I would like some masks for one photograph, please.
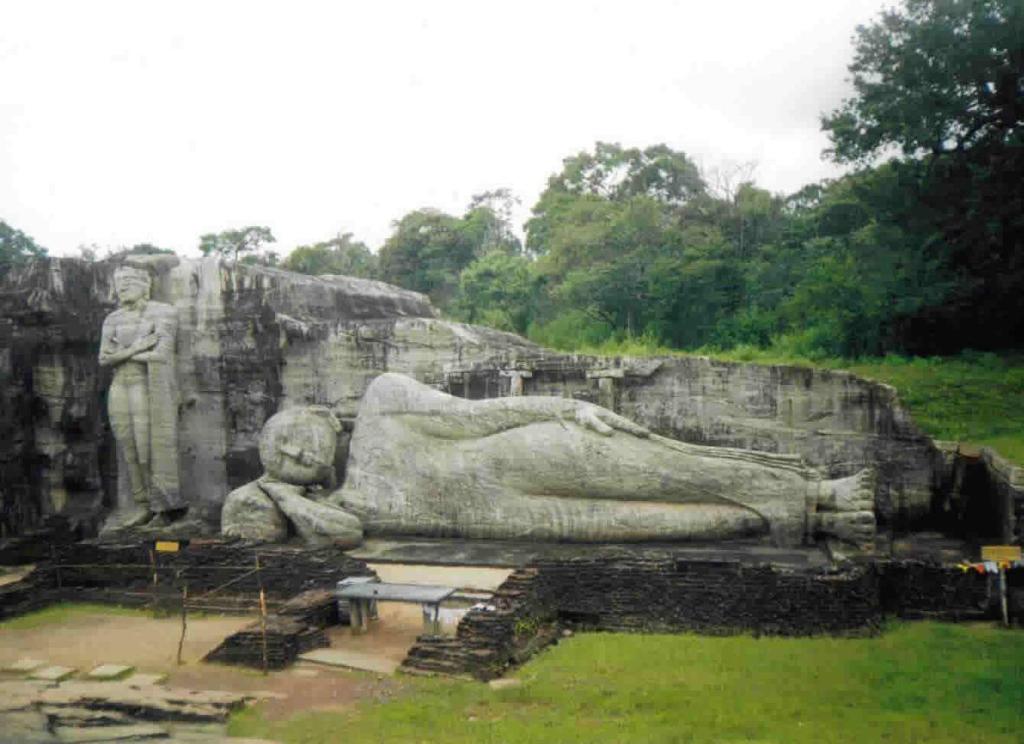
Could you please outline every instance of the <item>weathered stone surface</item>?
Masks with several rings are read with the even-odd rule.
[[[161,685],[165,683],[167,679],[167,675],[163,673],[140,673],[136,672],[128,677],[125,681],[129,686],[138,687],[152,685]]]
[[[58,726],[54,730],[59,741],[77,744],[84,744],[90,742],[104,742],[166,738],[169,732],[167,728],[154,724],[137,723],[121,725],[108,725],[97,727]]]
[[[227,692],[192,690],[151,685],[133,685],[128,682],[76,682],[67,683],[42,691],[37,698],[41,704],[51,706],[66,706],[128,713],[138,719],[156,721],[223,721],[231,711],[241,706],[247,698],[245,694]]]
[[[120,664],[103,664],[92,669],[86,676],[88,679],[98,681],[110,681],[119,679],[127,676],[134,671],[134,667]]]
[[[882,520],[906,527],[926,519],[937,487],[936,451],[899,406],[893,389],[840,372],[720,362],[702,358],[616,359],[556,354],[509,334],[438,320],[424,296],[376,283],[344,278],[306,277],[263,267],[219,265],[215,260],[183,260],[177,265],[155,264],[152,298],[175,308],[178,316],[177,380],[180,394],[179,441],[181,492],[194,512],[216,525],[226,494],[258,477],[257,437],[263,424],[276,410],[319,403],[350,419],[370,381],[383,371],[399,372],[462,397],[474,399],[521,395],[551,395],[598,403],[661,435],[687,442],[800,455],[830,477],[844,477],[872,464],[878,469],[877,512]],[[57,511],[88,530],[95,529],[103,513],[131,496],[116,493],[114,441],[100,403],[110,380],[96,362],[103,318],[115,308],[111,265],[50,258],[9,269],[0,279],[0,535],[19,535]]]
[[[374,654],[361,653],[347,649],[339,649],[325,648],[307,652],[299,656],[299,661],[323,666],[347,668],[384,674],[393,674],[399,666],[399,662]]]
[[[77,671],[75,668],[58,665],[53,665],[40,668],[33,671],[29,675],[31,679],[52,682],[59,682],[71,676]]]
[[[187,507],[180,494],[178,456],[178,409],[176,355],[178,320],[176,307],[150,299],[152,280],[147,269],[122,264],[114,273],[115,289],[121,307],[104,319],[99,354],[99,365],[114,370],[107,398],[110,423],[117,444],[119,491],[129,490],[132,504],[118,504],[135,512],[128,524],[143,523],[154,513],[162,514]]]
[[[169,688],[150,684],[131,684],[127,681],[109,682],[75,681],[60,683],[43,683],[21,679],[0,681],[0,742],[66,741],[71,742],[114,741],[170,737],[176,741],[222,741],[226,735],[224,724],[230,712],[259,695]]]
[[[228,637],[205,657],[205,661],[218,662],[262,668],[265,660],[267,669],[280,669],[292,664],[302,654],[311,650],[328,646],[329,642],[322,628],[313,626],[293,617],[271,614],[262,622],[256,621]],[[264,638],[266,654],[264,658]]]
[[[322,487],[334,485],[336,444],[341,427],[334,415],[324,407],[297,407],[276,414],[269,419],[260,437],[260,459],[266,469],[265,476],[229,493],[221,515],[222,533],[226,536],[264,542],[281,542],[294,533],[310,544],[331,544],[340,547],[353,547],[362,541],[362,529],[358,519],[335,506],[320,501],[326,494]],[[309,488],[315,485],[320,491]]]
[[[24,679],[0,679],[0,712],[16,711],[30,707],[37,701],[41,691],[52,687],[55,683]]]
[[[385,327],[404,317],[432,318],[435,312],[424,296],[375,282],[346,278],[307,277],[264,267],[226,266],[214,260],[182,260],[174,266],[165,261],[149,267],[153,276],[152,299],[174,309],[177,315],[178,450],[181,494],[190,506],[216,525],[225,494],[259,475],[255,442],[265,420],[292,397],[284,392],[282,377],[287,362],[301,368],[308,346],[318,346],[331,333],[374,336],[376,331],[363,331],[367,324]],[[89,530],[96,530],[106,510],[130,504],[131,493],[117,491],[115,444],[102,403],[111,375],[97,361],[103,319],[115,308],[114,265],[53,258],[4,269],[0,281],[0,537],[20,534],[58,511]],[[293,398],[295,403],[333,402],[321,396]],[[354,355],[356,367],[367,360],[365,353]]]
[[[7,744],[27,744],[39,742],[53,742],[60,741],[49,731],[47,716],[39,711],[31,710],[24,710],[13,712],[0,712],[0,742]]]
[[[44,666],[45,662],[40,660],[28,658],[22,658],[4,666],[2,671],[12,673],[28,673],[38,669]]]
[[[776,365],[769,366],[718,361],[702,357],[608,358],[547,353],[538,357],[521,356],[520,366],[530,367],[532,376],[523,380],[524,395],[558,395],[596,402],[662,435],[685,442],[800,455],[808,464],[833,478],[847,476],[869,465],[878,471],[876,510],[882,521],[910,527],[928,517],[936,484],[936,449],[900,406],[894,389],[845,372]],[[446,366],[446,390],[472,399],[506,394],[500,371],[485,363],[468,362]]]
[[[499,690],[515,689],[522,686],[522,682],[520,679],[512,678],[503,678],[488,681],[488,685],[492,690],[501,691]]]
[[[587,541],[719,540],[769,533],[777,544],[796,545],[817,532],[859,543],[872,541],[874,480],[869,473],[834,481],[823,481],[796,457],[690,445],[660,437],[598,405],[570,399],[532,396],[473,402],[443,394],[404,376],[388,373],[375,378],[362,400],[352,441],[345,485],[329,499],[360,517],[368,534],[406,534],[476,538]]]

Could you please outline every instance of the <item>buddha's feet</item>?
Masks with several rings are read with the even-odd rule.
[[[821,485],[822,491],[813,520],[813,532],[818,535],[835,538],[862,547],[873,545],[876,528],[874,505],[876,475],[874,469],[864,469],[856,474],[845,478],[824,481]]]

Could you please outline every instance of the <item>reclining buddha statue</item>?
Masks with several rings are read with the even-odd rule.
[[[874,475],[869,469],[844,479],[824,479],[795,456],[688,444],[662,437],[600,406],[572,399],[533,396],[470,400],[450,396],[402,375],[387,373],[375,378],[361,400],[351,440],[344,483],[339,489],[310,492],[307,485],[324,479],[335,454],[326,409],[290,409],[268,420],[260,450],[268,475],[230,494],[223,509],[224,534],[260,540],[281,540],[294,533],[308,540],[355,546],[365,535],[398,535],[572,542],[719,541],[760,536],[779,546],[795,546],[820,535],[867,548],[874,538]],[[288,417],[289,425],[283,429],[279,417]]]

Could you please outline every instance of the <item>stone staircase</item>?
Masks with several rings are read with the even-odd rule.
[[[536,650],[533,641],[548,615],[539,597],[538,572],[531,567],[514,571],[494,593],[486,609],[474,609],[467,613],[460,622],[454,637],[426,635],[419,637],[402,663],[401,670],[413,674],[469,676],[479,679],[490,679],[501,675],[509,665],[523,661],[523,650],[530,649],[526,655]]]

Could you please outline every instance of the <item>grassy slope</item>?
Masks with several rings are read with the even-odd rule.
[[[516,676],[525,681],[521,688],[496,691],[478,683],[443,680],[413,680],[399,698],[386,703],[367,703],[350,713],[311,713],[270,725],[253,710],[234,716],[229,730],[235,735],[271,737],[286,742],[336,742],[343,731],[345,742],[704,742],[1017,742],[1024,720],[1024,650],[1017,633],[989,627],[918,623],[895,626],[881,637],[865,639],[800,639],[601,634],[581,635],[562,643],[523,667]]]
[[[64,623],[73,618],[84,615],[105,614],[140,616],[147,614],[145,610],[134,608],[126,608],[103,604],[83,603],[65,603],[58,604],[14,618],[0,622],[0,635],[5,630],[24,630]]]
[[[895,356],[849,360],[830,358],[809,359],[772,350],[741,347],[731,351],[697,351],[717,359],[762,364],[783,364],[848,370],[866,378],[889,384],[897,389],[901,400],[924,431],[935,438],[961,441],[990,446],[1018,465],[1024,465],[1024,356],[968,353],[957,357],[910,358]],[[578,351],[590,354],[643,356],[658,355],[681,355],[685,353],[633,340],[609,343]]]

